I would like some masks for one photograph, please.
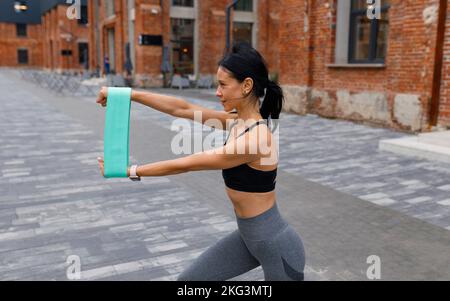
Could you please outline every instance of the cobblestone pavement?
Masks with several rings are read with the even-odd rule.
[[[235,229],[236,224],[227,201],[217,173],[203,172],[168,177],[146,178],[138,184],[122,179],[103,179],[99,174],[96,158],[103,153],[102,136],[103,110],[94,106],[95,99],[59,97],[20,80],[13,72],[0,71],[0,84],[2,104],[0,111],[0,280],[67,280],[68,255],[77,255],[81,258],[82,280],[172,280],[206,248]],[[447,184],[448,166],[377,152],[375,140],[400,134],[339,121],[324,120],[311,116],[302,117],[284,114],[280,132],[281,153],[279,186],[282,212],[301,234],[307,250],[306,280],[344,280],[365,279],[366,257],[378,253],[388,266],[383,270],[386,279],[450,279],[450,271],[438,267],[449,267],[448,248],[448,219],[449,213]],[[131,162],[153,161],[170,158],[171,118],[142,106],[132,106]],[[263,280],[262,269],[258,268],[233,280]],[[218,109],[217,103],[206,101],[192,95],[188,100]],[[434,226],[395,212],[402,211],[439,226]],[[336,190],[341,190],[357,196],[365,195],[373,205]],[[399,199],[400,191],[412,192],[411,198]],[[426,192],[431,199],[411,201]],[[146,135],[154,141],[137,141],[136,137]],[[320,184],[303,180],[302,175]],[[408,204],[411,212],[398,204]],[[382,186],[389,178],[393,182]],[[201,126],[196,134],[202,134]]]

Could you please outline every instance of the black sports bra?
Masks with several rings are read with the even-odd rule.
[[[247,192],[258,192],[260,193],[273,191],[275,189],[277,170],[277,168],[273,170],[269,171],[264,171],[255,169],[251,167],[247,164],[243,164],[232,168],[222,170],[222,175],[225,181],[225,185],[229,188],[240,191]],[[258,121],[247,129],[236,138],[238,138],[246,133],[263,122]],[[231,134],[231,130],[235,123],[230,129],[230,133],[227,138],[224,144],[225,146],[228,139]]]

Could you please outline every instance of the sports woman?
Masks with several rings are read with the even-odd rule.
[[[303,280],[305,257],[304,247],[300,237],[281,215],[277,207],[275,190],[278,159],[278,151],[268,123],[269,119],[278,119],[282,109],[283,99],[282,89],[274,82],[269,79],[267,66],[262,56],[247,43],[234,44],[232,51],[219,62],[217,74],[218,86],[216,94],[224,107],[224,111],[217,111],[192,104],[180,98],[133,90],[131,96],[132,100],[175,117],[194,119],[194,112],[202,112],[202,123],[214,119],[219,120],[223,127],[230,132],[225,144],[221,147],[177,159],[130,167],[128,173],[130,177],[151,177],[164,176],[203,170],[222,170],[226,192],[234,208],[238,229],[217,242],[197,258],[194,263],[179,275],[178,280],[187,281],[220,281],[236,277],[261,265],[266,280]],[[101,88],[97,102],[106,107],[107,88]],[[99,165],[103,175],[103,160],[99,157]],[[260,99],[264,97],[262,105]]]

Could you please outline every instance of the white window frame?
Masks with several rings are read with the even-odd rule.
[[[337,9],[336,39],[335,52],[335,64],[348,64],[349,60],[348,61],[350,26],[350,17],[351,1],[347,0],[338,0]]]
[[[252,47],[257,48],[258,41],[257,36],[258,38],[258,0],[253,0],[253,12],[239,11],[234,11],[234,15],[233,22],[249,23],[253,23],[252,30]]]
[[[337,18],[336,31],[335,54],[335,59],[333,63],[326,66],[331,67],[340,67],[359,68],[357,67],[365,68],[369,67],[378,68],[384,68],[386,64],[382,63],[349,63],[350,24],[351,0],[338,0],[337,5]]]
[[[199,48],[200,46],[198,41],[199,33],[199,28],[198,15],[199,5],[198,0],[194,0],[194,7],[188,7],[176,6],[172,5],[172,1],[170,1],[170,18],[183,19],[189,19],[194,20],[194,38],[193,36],[194,42],[194,75],[197,79],[199,75]]]

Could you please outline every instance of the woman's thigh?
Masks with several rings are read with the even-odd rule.
[[[193,264],[180,274],[178,278],[179,281],[222,281],[227,280],[247,272],[259,266],[260,264],[256,258],[250,253],[241,237],[240,232],[237,230],[220,240],[209,248],[196,259]]]
[[[292,227],[288,226],[287,228],[273,238],[263,241],[246,241],[247,244],[252,253],[261,263],[266,281],[299,281],[304,280],[305,252],[303,243],[300,237]]]

